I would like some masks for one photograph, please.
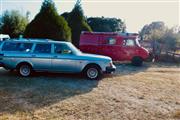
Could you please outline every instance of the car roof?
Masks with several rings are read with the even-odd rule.
[[[5,41],[21,42],[27,42],[40,43],[46,43],[44,42],[49,43],[71,43],[69,42],[61,41],[57,41],[50,39],[42,39],[36,38],[38,39],[34,38],[23,38],[19,39],[9,39]]]

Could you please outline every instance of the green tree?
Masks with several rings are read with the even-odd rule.
[[[72,11],[69,14],[67,18],[68,23],[71,29],[72,35],[72,42],[77,48],[79,45],[80,35],[82,31],[92,31],[90,27],[87,23],[85,18],[83,12],[80,2],[81,1],[77,1],[77,2],[74,7]],[[66,14],[65,14],[66,16],[68,15]]]
[[[19,11],[11,10],[13,11],[5,11],[2,17],[1,29],[1,33],[4,34],[9,34],[11,38],[19,37],[19,35],[23,35],[25,29],[28,23],[28,19],[24,16],[19,13]]]
[[[71,41],[71,31],[68,25],[68,24],[65,19],[61,16],[59,16],[57,10],[56,10],[54,2],[51,0],[44,0],[44,1],[42,4],[40,11],[30,23],[26,28],[25,33],[25,37],[30,38],[45,38],[62,41]]]
[[[87,19],[88,23],[92,29],[93,31],[98,32],[125,32],[126,30],[126,26],[125,24],[121,19],[113,18],[97,17],[91,17]]]
[[[151,24],[147,25],[145,25],[142,29],[140,33],[139,32],[142,41],[149,41],[151,43],[152,51],[153,54],[156,55],[160,56],[162,53],[166,53],[168,55],[169,51],[171,53],[173,53],[173,57],[177,49],[180,45],[180,27],[178,26],[171,28],[166,27],[164,23],[165,22],[161,22],[157,21],[159,22],[152,22]]]
[[[164,22],[160,21],[156,21],[154,22],[150,23],[152,24],[146,25],[144,26],[139,33],[141,40],[151,41],[154,40],[161,41],[161,39],[164,35],[166,32],[168,28],[166,27]]]
[[[180,42],[180,36],[179,32],[175,32],[173,29],[173,28],[169,29],[168,29],[166,33],[163,37],[162,40],[163,38],[163,43],[165,44],[165,48],[164,46],[166,52],[171,51],[173,51],[175,53],[177,49],[178,46],[179,48]]]

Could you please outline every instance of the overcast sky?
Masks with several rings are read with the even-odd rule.
[[[99,16],[100,18],[101,16],[108,17],[113,17],[120,18],[126,22],[128,32],[138,32],[145,24],[149,24],[153,21],[164,21],[167,26],[171,27],[179,24],[180,20],[180,0],[82,0],[82,5],[84,12],[85,15],[89,17],[93,16],[95,17]],[[38,13],[41,6],[43,0],[0,0],[0,11],[1,15],[5,10],[11,10],[13,9],[18,10],[23,14],[27,13],[26,12],[26,11],[30,11],[31,15],[30,16],[32,20],[37,13]],[[70,12],[72,9],[74,5],[76,0],[54,0],[56,5],[56,7],[59,13],[60,14],[64,12]]]

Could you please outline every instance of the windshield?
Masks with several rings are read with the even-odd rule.
[[[139,42],[139,39],[137,38],[134,40],[136,41],[136,45],[140,47],[141,46]]]
[[[78,54],[79,54],[83,53],[72,44],[70,42],[68,45],[73,52],[73,53]]]

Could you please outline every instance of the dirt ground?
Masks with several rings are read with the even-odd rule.
[[[146,63],[141,67],[134,67],[128,64],[121,64],[117,65],[117,72],[113,75],[105,75],[103,79],[99,81],[92,81],[84,79],[80,75],[58,74],[40,73],[29,78],[18,77],[15,73],[10,73],[1,68],[0,73],[0,120],[71,120],[180,120],[180,67],[179,65],[160,63],[158,64]]]

